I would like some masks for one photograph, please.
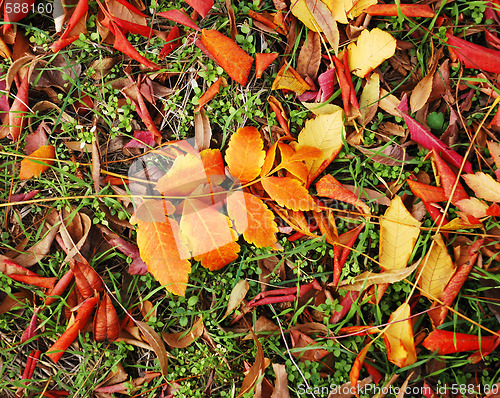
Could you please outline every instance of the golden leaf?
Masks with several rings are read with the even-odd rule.
[[[413,364],[417,359],[411,322],[409,318],[411,314],[410,307],[407,303],[404,303],[393,312],[389,319],[389,323],[391,323],[385,331],[383,336],[387,350],[388,360],[401,368]]]
[[[400,269],[406,267],[408,261],[420,232],[419,228],[421,224],[408,212],[399,196],[395,196],[385,214],[380,221],[380,241],[379,260],[381,268],[385,270],[396,269]]]
[[[374,28],[371,31],[363,30],[355,43],[348,44],[347,52],[349,67],[352,73],[359,77],[364,77],[387,59],[394,55],[396,48],[396,39],[388,33],[378,28]]]

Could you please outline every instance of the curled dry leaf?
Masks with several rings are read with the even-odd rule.
[[[168,354],[166,350],[165,346],[159,334],[150,327],[147,323],[140,321],[134,320],[134,322],[138,327],[142,335],[147,342],[156,354],[159,362],[162,374],[166,377],[168,370]]]
[[[111,342],[117,339],[120,333],[120,323],[116,311],[108,294],[104,293],[103,297],[98,307],[93,324],[93,331],[94,337],[97,342],[101,342],[106,340]]]
[[[73,273],[75,277],[75,281],[78,289],[84,299],[86,299],[94,295],[94,292],[100,292],[104,291],[104,285],[102,280],[98,273],[93,269],[85,259],[80,256],[80,260],[69,259],[70,266]]]
[[[228,306],[224,315],[224,318],[231,313],[235,309],[239,306],[245,297],[249,289],[249,283],[245,278],[244,280],[239,280],[236,284],[231,292],[228,302]]]
[[[310,30],[304,43],[301,48],[297,62],[297,72],[304,78],[308,75],[311,79],[315,79],[317,75],[321,61],[321,44],[320,35],[315,32]]]
[[[264,373],[265,367],[266,366],[265,361],[263,348],[253,330],[250,330],[256,346],[257,352],[254,363],[249,370],[244,379],[239,393],[237,397],[239,398],[254,388],[257,382]]]
[[[169,333],[171,334],[163,333],[161,334],[163,339],[167,345],[173,348],[185,348],[192,344],[196,339],[203,335],[204,325],[201,315],[194,323],[191,328],[185,331],[176,333]]]
[[[390,270],[380,273],[375,273],[368,271],[366,271],[349,280],[349,284],[345,281],[342,282],[339,287],[344,290],[350,290],[359,291],[369,287],[372,285],[377,284],[394,283],[402,280],[412,274],[415,269],[417,268],[418,264],[401,269]]]

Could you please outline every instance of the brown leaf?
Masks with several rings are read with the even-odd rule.
[[[140,321],[134,320],[135,323],[139,328],[141,332],[145,339],[152,348],[156,354],[160,365],[161,371],[164,376],[167,376],[168,370],[168,354],[164,344],[157,332],[154,331],[147,323]]]
[[[254,334],[252,329],[251,331],[257,350],[255,361],[246,375],[244,379],[239,393],[237,397],[241,397],[242,396],[253,389],[259,379],[263,375],[265,368],[265,361],[263,349],[255,333]]]
[[[297,62],[297,66],[296,70],[304,79],[307,75],[312,79],[316,79],[319,68],[321,61],[321,44],[320,37],[319,33],[309,30],[307,37],[300,51],[299,56]]]
[[[166,344],[173,348],[185,348],[192,344],[196,339],[202,336],[204,330],[204,326],[202,317],[200,316],[195,322],[192,327],[185,331],[176,333],[162,333],[162,337]]]
[[[101,342],[106,340],[111,342],[117,339],[120,333],[120,323],[116,311],[108,294],[104,293],[103,297],[98,307],[93,324],[93,329],[94,337],[97,342]]]
[[[210,122],[203,109],[200,109],[200,111],[195,113],[194,116],[195,132],[195,136],[196,146],[199,151],[209,148],[212,135],[212,130],[210,124]]]
[[[289,398],[290,396],[288,385],[288,375],[286,371],[286,366],[272,363],[272,365],[276,378],[275,387],[273,392],[270,398]]]
[[[368,271],[366,271],[359,275],[348,281],[343,281],[338,288],[345,290],[351,290],[358,291],[369,287],[372,285],[377,284],[394,283],[402,280],[410,275],[417,268],[418,264],[413,264],[415,265],[406,268],[389,270],[381,273],[375,273]]]
[[[228,301],[228,305],[224,317],[225,317],[231,313],[235,309],[239,306],[245,297],[249,289],[249,284],[246,278],[238,281],[232,290]]]

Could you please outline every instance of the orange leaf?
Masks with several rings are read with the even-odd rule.
[[[194,257],[195,261],[200,261],[201,265],[210,270],[211,271],[218,270],[222,268],[226,265],[237,259],[240,248],[239,244],[235,242],[230,242],[223,246],[217,248],[211,251]]]
[[[138,225],[137,232],[137,242],[142,260],[146,263],[149,271],[161,285],[164,285],[167,290],[174,294],[184,296],[189,274],[191,267],[190,263],[187,259],[189,255],[188,251],[180,240],[179,233],[179,226],[175,220],[165,217],[165,222],[146,222],[137,217],[134,221]]]
[[[259,132],[255,127],[249,126],[238,129],[231,137],[226,152],[225,159],[229,170],[232,176],[236,178],[243,184],[244,184],[258,177],[264,162],[265,154],[263,150],[263,142]]]
[[[407,179],[408,184],[413,194],[421,199],[425,202],[432,202],[430,203],[445,201],[447,200],[447,196],[446,196],[443,188],[439,187],[433,186],[416,181]]]
[[[417,359],[411,322],[409,318],[411,314],[410,307],[407,303],[404,303],[393,312],[388,320],[390,324],[384,333],[384,339],[387,350],[387,355],[389,360],[400,368],[406,366],[413,364]]]
[[[263,201],[250,193],[244,192],[243,195],[232,195],[228,197],[227,205],[229,218],[233,219],[235,227],[238,233],[242,233],[246,241],[258,247],[271,247],[275,249],[279,249],[277,242],[276,234],[279,230],[274,220],[274,214],[268,208]]]
[[[183,209],[180,227],[183,235],[193,256],[199,256],[205,253],[209,253],[222,247],[236,240],[237,236],[230,226],[230,221],[228,217],[221,213],[213,206],[207,206],[206,203],[198,199],[190,198],[183,201]],[[212,253],[211,256],[219,256],[221,260],[233,257],[224,252],[225,253]],[[234,244],[231,249],[235,249]]]
[[[215,30],[204,30],[202,32],[201,39],[202,43],[214,57],[220,65],[229,75],[233,79],[243,85],[246,85],[249,74],[253,63],[253,58],[251,57],[238,46],[234,41]]]
[[[93,324],[93,331],[94,337],[97,342],[108,341],[113,341],[118,338],[120,331],[120,323],[115,309],[108,294],[105,293],[102,300],[99,304]]]
[[[302,161],[298,161],[294,159],[294,155],[296,154],[295,150],[290,146],[281,142],[278,142],[278,146],[280,150],[281,158],[281,162],[278,166],[278,169],[282,169],[282,168],[286,170],[298,179],[305,185],[308,179],[308,168]],[[321,152],[318,148],[319,156],[321,156]]]
[[[65,30],[62,34],[60,39],[64,39],[70,36],[74,36],[76,33],[71,34],[73,30],[80,21],[80,20],[86,16],[88,9],[88,0],[82,0],[78,2],[76,7],[73,12]],[[79,32],[75,35],[79,36]]]
[[[198,102],[198,104],[194,111],[196,112],[200,112],[200,111],[204,106],[206,104],[219,92],[221,85],[222,79],[220,76],[207,90],[200,98]]]
[[[357,356],[351,369],[350,376],[351,387],[354,391],[355,395],[359,397],[358,390],[357,386],[358,386],[359,377],[361,369],[365,360],[367,353],[374,341],[375,340],[371,340],[359,353]]]
[[[82,262],[70,259],[70,267],[74,274],[77,287],[79,291],[83,297],[85,299],[94,295],[94,291],[101,292],[104,290],[104,285],[101,278],[97,273],[88,263],[85,259],[81,258]]]
[[[276,201],[280,205],[295,211],[301,210],[304,211],[312,210],[316,208],[314,200],[309,194],[306,188],[301,185],[299,181],[288,177],[264,177],[261,182],[264,188],[271,198]]]
[[[318,196],[326,197],[342,201],[353,205],[360,210],[363,214],[370,214],[370,210],[369,206],[365,204],[362,200],[349,190],[340,184],[333,176],[329,175],[325,175],[316,183],[316,187]]]
[[[398,6],[400,7],[401,13],[407,17],[420,17],[433,18],[435,14],[430,7],[426,4],[375,4],[368,7],[365,12],[369,15],[380,16],[398,16]]]
[[[262,74],[264,71],[279,55],[278,53],[256,53],[255,55],[256,69],[256,76],[257,78],[261,78]]]
[[[222,156],[219,149],[206,149],[200,152],[200,156],[203,164],[208,181],[214,184],[220,183],[225,177],[225,167],[223,161]]]
[[[46,351],[49,353],[45,354],[55,363],[57,363],[67,349],[76,338],[79,332],[83,326],[80,325],[81,321],[76,321],[70,325],[54,344]]]
[[[25,180],[29,179],[33,177],[38,177],[52,165],[55,157],[55,148],[51,145],[43,145],[35,151],[32,154],[21,161],[21,167],[19,177],[21,180]]]

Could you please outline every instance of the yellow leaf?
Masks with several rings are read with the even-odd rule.
[[[325,0],[325,3],[331,11],[333,16],[338,23],[344,24],[348,24],[347,11],[352,8],[353,4],[353,0]]]
[[[175,220],[167,218],[165,222],[147,222],[140,219],[136,219],[137,227],[137,243],[141,258],[146,264],[149,271],[157,281],[173,294],[184,296],[191,267],[190,262],[185,258],[190,256],[179,238],[179,227]]]
[[[316,0],[305,0],[307,6],[309,10],[313,16],[315,23],[324,34],[329,43],[334,51],[335,55],[338,56],[338,51],[340,36],[337,25],[336,21],[333,16],[331,11],[322,1]]]
[[[467,174],[463,175],[463,177],[468,186],[475,192],[476,196],[489,201],[496,202],[500,202],[500,183],[494,180],[491,176],[486,174],[483,172],[477,172],[474,174]]]
[[[359,77],[364,77],[383,62],[394,55],[396,48],[396,39],[388,33],[378,28],[375,28],[370,31],[364,29],[358,38],[356,43],[352,43],[348,46],[347,51],[349,67],[352,73]]]
[[[323,115],[333,114],[337,112],[342,111],[342,108],[336,105],[327,103],[317,104],[319,103],[310,103],[302,102],[302,106],[303,105],[309,110],[315,114],[316,116]]]
[[[372,5],[377,4],[377,0],[360,0],[355,2],[355,3],[352,7],[348,12],[348,16],[352,19],[357,17],[367,10],[369,8],[368,7]]]
[[[298,142],[297,151],[304,146],[310,146],[318,148],[322,150],[322,156],[314,160],[306,160],[305,163],[309,171],[309,182],[313,181],[328,165],[335,157],[341,149],[343,145],[343,138],[345,137],[344,120],[344,113],[339,107],[334,113],[328,114],[323,114],[318,116],[314,119],[308,120],[298,137]]]
[[[297,0],[292,3],[291,11],[293,15],[297,18],[309,29],[315,32],[322,32],[318,25],[314,23],[314,18],[306,4],[306,0]]]
[[[294,91],[297,95],[301,95],[306,91],[311,89],[308,83],[290,66],[285,62],[279,71],[273,83],[271,88],[272,90],[283,89]]]
[[[367,81],[360,98],[360,123],[365,126],[366,124],[370,122],[375,115],[377,111],[379,98],[380,98],[380,78],[377,73],[373,73]]]
[[[421,109],[427,102],[432,91],[433,81],[434,74],[430,73],[425,77],[416,85],[411,94],[410,101],[411,112],[413,113]]]
[[[406,267],[408,261],[420,232],[419,228],[421,224],[408,212],[399,196],[395,196],[385,214],[380,221],[380,239],[379,260],[381,268],[385,270],[398,269]]]
[[[55,157],[55,148],[51,145],[43,145],[35,151],[30,155],[21,161],[21,165],[20,172],[19,176],[20,180],[25,180],[29,179],[33,177],[38,177],[52,165]]]
[[[410,307],[406,302],[396,309],[391,315],[388,322],[391,323],[385,331],[383,336],[387,350],[388,360],[401,368],[413,364],[417,359],[411,322],[409,318],[411,314]]]
[[[433,300],[434,298],[441,299],[444,289],[455,271],[455,267],[440,234],[439,234],[434,237],[434,243],[430,251],[423,259],[419,267],[418,272],[421,276],[418,283],[421,288],[421,293]]]
[[[237,130],[236,133],[231,136],[226,153],[225,158],[229,170],[232,176],[238,179],[243,184],[244,184],[258,177],[264,162],[265,152],[263,149],[263,142],[259,132],[255,127],[248,126]]]

